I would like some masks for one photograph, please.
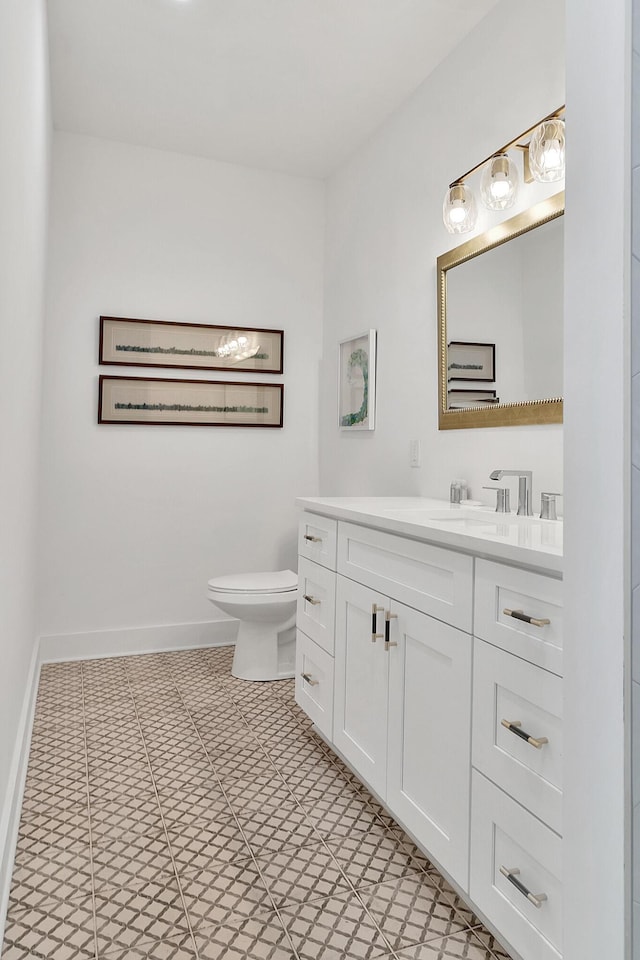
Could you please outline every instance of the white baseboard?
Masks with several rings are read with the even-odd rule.
[[[40,636],[40,663],[122,656],[212,646],[228,645],[235,642],[239,621],[235,619],[120,629],[61,635]]]
[[[6,793],[0,815],[0,945],[4,940],[4,930],[11,883],[22,801],[26,776],[40,668],[39,647],[36,639],[32,655],[11,763]]]
[[[38,683],[41,665],[47,663],[83,659],[92,659],[185,649],[221,646],[235,643],[239,621],[234,619],[124,629],[39,637],[34,646],[12,759],[6,795],[0,814],[0,946],[3,942],[5,924],[29,753]]]

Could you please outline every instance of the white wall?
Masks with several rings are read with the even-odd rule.
[[[317,490],[318,367],[321,339],[324,190],[322,183],[59,132],[54,139],[48,304],[45,344],[41,547],[41,633],[45,635],[213,620],[222,616],[206,601],[206,581],[214,575],[295,565],[296,495]],[[267,429],[97,425],[98,315],[283,328],[285,332],[285,376],[251,375],[246,378],[285,383],[285,429]],[[237,380],[238,374],[168,370],[166,376]],[[128,367],[121,373],[164,376],[164,371]],[[101,372],[113,374],[121,368],[106,367]]]
[[[565,473],[568,495],[565,507],[564,776],[564,950],[565,960],[621,960],[625,955],[625,860],[630,861],[625,843],[625,654],[630,573],[627,560],[629,464],[628,418],[629,404],[628,292],[629,278],[629,76],[630,44],[628,0],[613,4],[606,0],[567,0],[567,140],[576,159],[567,182],[565,228]],[[607,133],[594,151],[594,124],[606,116]],[[602,190],[602,170],[607,170],[608,189]]]
[[[534,474],[534,504],[541,490],[562,490],[562,426],[437,431],[437,328],[435,266],[437,256],[456,244],[442,226],[442,201],[447,183],[564,102],[564,4],[555,0],[542,0],[533,11],[527,0],[502,0],[361,150],[329,181],[326,243],[325,326],[321,404],[321,492],[325,494],[428,494],[447,497],[451,478],[466,477],[476,495],[494,468],[530,468]],[[378,329],[378,396],[375,433],[348,434],[337,431],[336,373],[338,340],[371,327]],[[422,440],[422,469],[409,468],[409,439]]]
[[[0,867],[0,884],[3,880],[2,852],[9,823],[12,781],[18,771],[11,767],[37,628],[36,615],[36,522],[42,328],[50,127],[45,7],[43,0],[5,0],[0,6],[0,125],[2,145],[0,151],[0,328],[2,344],[0,351],[0,505]]]
[[[450,381],[450,389],[495,389],[501,401],[506,402],[524,398],[523,305],[523,258],[519,238],[518,242],[506,244],[468,261],[449,271],[447,278],[447,341],[486,342],[496,344],[495,383],[485,382]]]
[[[524,340],[524,350],[527,360],[525,367],[525,395],[528,400],[562,395],[564,346],[563,342],[564,324],[564,216],[526,235],[529,241],[524,250],[522,296]]]

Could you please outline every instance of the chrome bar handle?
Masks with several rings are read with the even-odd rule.
[[[383,637],[383,634],[377,632],[377,613],[383,611],[385,608],[374,603],[372,605],[372,614],[371,637],[371,642],[375,643],[378,639]]]
[[[535,618],[526,614],[521,610],[513,610],[505,608],[502,613],[506,616],[511,617],[538,627],[542,627],[550,624],[552,622],[547,618]]]
[[[302,672],[300,675],[304,681],[311,686],[318,685],[319,681],[313,679],[311,674]]]
[[[319,605],[321,602],[321,600],[306,594],[303,594],[303,599],[307,602],[313,605]]]
[[[501,721],[502,726],[509,730],[520,738],[536,748],[537,749],[541,749],[543,745],[550,743],[547,737],[539,738],[534,738],[521,729],[521,721],[509,721],[503,718]]]
[[[391,611],[385,611],[385,639],[384,643],[385,651],[388,652],[391,647],[395,647],[398,645],[397,642],[390,642],[390,621],[393,619],[397,619],[397,615],[390,612]]]
[[[519,868],[507,868],[500,865],[500,873],[524,896],[537,908],[540,908],[544,902],[548,899],[546,894],[533,894],[516,878],[520,873]]]
[[[305,540],[315,543],[323,543],[322,538],[314,536],[309,534],[305,534],[304,537]]]

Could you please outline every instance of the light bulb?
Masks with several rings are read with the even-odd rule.
[[[496,210],[508,209],[514,205],[518,191],[519,179],[517,169],[513,161],[505,154],[499,154],[491,159],[486,165],[483,172],[481,183],[481,196],[483,205],[489,209]]]
[[[531,172],[535,180],[539,182],[554,182],[562,179],[565,174],[565,125],[564,120],[553,118],[540,124],[533,133],[529,146],[529,161]]]
[[[502,200],[506,198],[510,191],[510,187],[509,182],[503,178],[501,179],[494,179],[490,186],[490,195],[496,200]]]
[[[465,183],[456,183],[447,190],[443,204],[443,221],[449,233],[456,234],[467,233],[474,228],[477,218],[477,208],[473,194]]]

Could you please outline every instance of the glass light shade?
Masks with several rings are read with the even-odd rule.
[[[565,124],[563,119],[555,118],[543,122],[537,127],[532,136],[529,146],[529,161],[531,173],[536,181],[543,182],[553,182],[563,179],[565,175]]]
[[[494,210],[504,210],[513,206],[517,197],[519,182],[518,172],[515,163],[505,154],[501,154],[492,158],[487,164],[484,169],[481,182],[481,196],[484,207]]]
[[[477,206],[472,191],[463,183],[458,183],[447,189],[443,205],[443,221],[448,232],[452,234],[463,234],[473,230],[477,220]]]

